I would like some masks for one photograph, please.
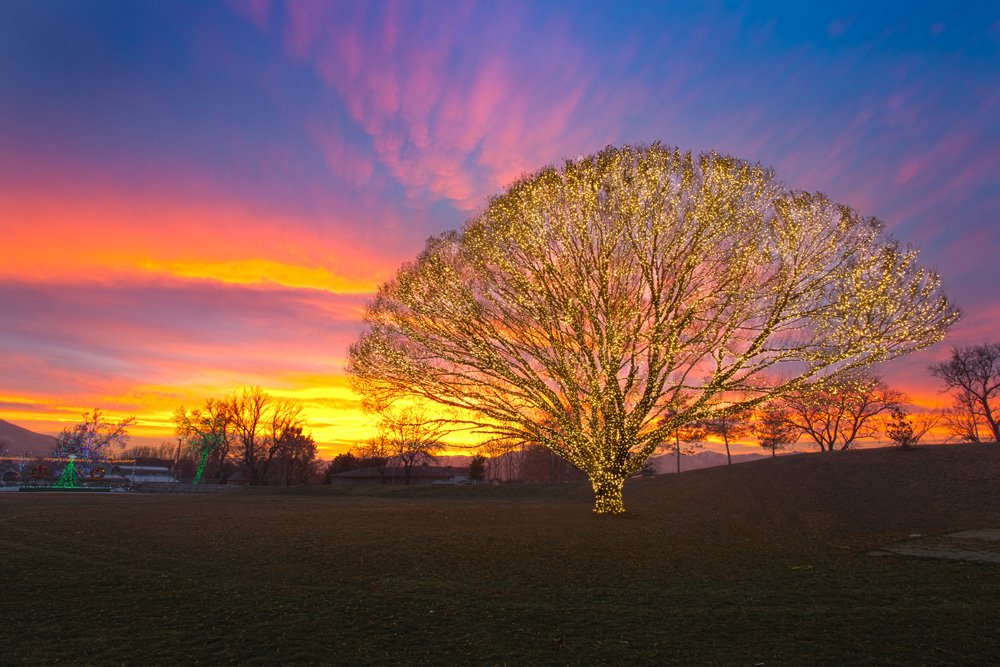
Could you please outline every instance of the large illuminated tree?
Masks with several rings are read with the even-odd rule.
[[[712,153],[696,156],[658,145],[614,148],[524,177],[491,202],[461,230],[432,237],[416,261],[405,264],[366,309],[367,330],[351,348],[349,364],[357,389],[378,404],[405,398],[428,401],[453,409],[459,420],[489,436],[543,444],[587,473],[595,490],[597,514],[621,513],[623,481],[680,426],[711,416],[745,410],[818,377],[833,375],[905,354],[939,341],[959,313],[939,291],[939,277],[917,265],[917,253],[881,236],[882,224],[820,194],[787,191],[767,168]]]

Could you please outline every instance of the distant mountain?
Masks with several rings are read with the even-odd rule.
[[[725,453],[710,451],[702,451],[695,454],[686,455],[682,453],[681,460],[681,472],[698,469],[727,465],[727,457]],[[657,474],[667,474],[676,472],[676,458],[674,453],[667,453],[661,455],[650,457]],[[742,454],[731,456],[734,464],[769,457],[764,454]]]
[[[473,457],[472,455],[443,455],[435,457],[435,461],[430,465],[446,467],[450,466],[455,467],[464,467],[469,466]]]
[[[723,453],[705,450],[694,454],[681,454],[681,471],[708,468],[727,464],[727,456]],[[676,472],[676,460],[673,452],[650,457],[657,474],[667,474]],[[468,466],[472,457],[460,455],[447,455],[438,457],[434,465],[445,466]],[[751,454],[732,455],[732,460],[734,464],[770,457],[766,454]]]
[[[55,437],[47,435],[39,434],[0,419],[0,455],[18,455],[22,454],[35,455],[52,455],[57,441]]]

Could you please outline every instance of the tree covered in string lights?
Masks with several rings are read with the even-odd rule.
[[[917,265],[917,252],[882,236],[882,224],[820,194],[787,190],[765,167],[714,153],[694,155],[656,144],[646,147],[613,148],[528,175],[495,198],[461,230],[429,238],[425,250],[383,285],[365,312],[368,328],[350,348],[348,368],[359,391],[376,404],[412,399],[435,403],[450,410],[456,422],[487,437],[542,444],[585,472],[592,482],[596,514],[623,513],[622,484],[680,425],[743,411],[819,377],[834,375],[896,357],[939,341],[960,314],[940,292],[938,276]]]
[[[304,432],[306,424],[302,407],[293,401],[276,398],[257,386],[244,388],[223,399],[209,399],[203,408],[188,410],[182,406],[175,411],[174,418],[177,435],[200,460],[194,483],[200,481],[207,466],[214,465],[221,479],[227,462],[243,466],[247,472],[251,484],[265,484],[276,469],[280,469],[280,476],[284,483],[306,478],[316,454],[315,443],[310,435]]]
[[[56,457],[73,459],[71,467],[74,475],[90,475],[93,470],[102,463],[107,461],[113,450],[123,450],[128,441],[128,428],[135,423],[135,417],[128,417],[116,423],[105,419],[100,409],[96,409],[91,413],[84,413],[82,422],[63,430],[58,437],[54,452]]]
[[[220,472],[223,463],[228,455],[233,439],[229,423],[228,403],[209,398],[204,408],[198,408],[188,411],[182,406],[175,410],[174,419],[177,435],[187,446],[199,461],[192,484],[197,485],[201,480],[210,458],[214,456],[218,458]]]

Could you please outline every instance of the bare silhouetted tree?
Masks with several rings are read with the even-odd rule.
[[[732,464],[730,444],[731,442],[752,432],[751,416],[748,411],[732,413],[721,412],[715,416],[701,421],[700,423],[707,435],[715,436],[722,439],[726,450],[728,465]]]
[[[850,449],[858,439],[872,437],[880,433],[881,426],[875,417],[901,406],[905,399],[903,393],[891,387],[881,379],[862,372],[822,379],[787,394],[782,400],[782,406],[788,410],[788,421],[807,436],[823,451],[829,452]]]
[[[777,405],[770,405],[761,410],[754,428],[754,432],[761,447],[771,452],[772,457],[776,457],[776,451],[787,447],[796,442],[801,435],[802,431],[790,421],[790,411]]]
[[[973,442],[979,442],[980,433],[985,433],[995,442],[1000,442],[1000,423],[997,418],[1000,405],[1000,343],[978,345],[952,348],[952,357],[947,361],[929,366],[930,373],[944,382],[947,389],[955,394],[954,411],[965,414],[954,421],[958,436]]]
[[[942,424],[949,434],[949,439],[956,439],[962,442],[978,444],[989,438],[989,429],[984,419],[982,419],[976,407],[976,401],[965,391],[956,391],[951,404],[942,410]]]
[[[304,432],[305,420],[301,406],[288,400],[274,398],[258,386],[245,388],[224,399],[209,399],[203,407],[188,411],[182,407],[175,411],[174,418],[178,434],[199,457],[202,469],[209,461],[215,461],[216,472],[221,481],[236,466],[243,466],[250,477],[250,484],[264,484],[268,482],[272,464],[279,459],[287,463],[279,476],[284,482],[300,476],[302,466],[310,467],[316,451],[312,437]]]
[[[312,436],[303,432],[303,426],[293,426],[284,430],[278,437],[276,451],[272,467],[272,475],[279,484],[286,486],[308,483],[315,474],[314,465],[317,453],[317,446]]]
[[[234,448],[237,461],[249,472],[251,485],[266,484],[270,466],[281,450],[282,444],[297,428],[300,433],[304,423],[303,410],[299,405],[287,400],[275,398],[255,385],[233,394],[228,400],[230,427],[234,436]]]
[[[439,419],[430,417],[417,408],[410,407],[397,412],[386,411],[382,413],[379,431],[393,459],[399,462],[404,471],[405,483],[410,484],[413,467],[436,460],[435,454],[441,449],[441,438],[446,434],[446,425]]]
[[[927,433],[941,422],[941,414],[936,412],[911,414],[903,406],[896,406],[891,409],[889,418],[886,422],[885,429],[886,437],[901,449],[909,449],[915,447]]]
[[[377,469],[382,483],[386,484],[386,469],[394,455],[387,431],[383,426],[376,434],[359,445],[355,449],[355,454],[359,461],[359,467],[372,467]]]

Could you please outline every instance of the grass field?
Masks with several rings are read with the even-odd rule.
[[[627,516],[595,519],[587,485],[536,486],[261,490],[207,495],[0,495],[2,562],[2,664],[9,664],[547,664],[995,664],[1000,654],[1000,565],[866,554],[915,533],[933,535],[971,528],[1000,528],[1000,446],[957,446],[803,455],[633,481],[626,486]]]

